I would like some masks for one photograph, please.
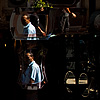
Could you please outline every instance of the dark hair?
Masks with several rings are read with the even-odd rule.
[[[25,16],[27,16],[27,19],[30,19],[30,15],[28,14],[23,14],[22,17]]]
[[[30,56],[34,58],[34,56],[32,52],[26,52],[26,56],[28,53],[29,55]]]
[[[29,53],[31,57],[34,57],[33,53]]]

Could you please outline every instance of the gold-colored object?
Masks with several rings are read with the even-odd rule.
[[[81,73],[79,77],[78,85],[79,84],[88,84],[88,78],[86,73]]]
[[[64,80],[65,84],[76,84],[76,81],[74,73],[72,71],[68,71],[65,75],[65,76]]]

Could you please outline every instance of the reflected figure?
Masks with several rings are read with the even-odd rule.
[[[61,32],[66,32],[66,31],[69,27],[70,26],[69,19],[69,13],[67,9],[65,8],[63,8],[62,13],[62,15],[60,17],[60,28]]]
[[[36,28],[31,24],[30,19],[30,15],[26,14],[23,14],[21,18],[22,23],[24,26],[23,33],[25,36],[26,34],[28,38],[26,39],[31,40],[32,40],[33,37],[33,41],[35,36],[36,38]]]
[[[45,31],[44,31],[42,27],[41,29],[40,20],[38,14],[38,13],[42,12],[42,9],[37,9],[39,10],[34,11],[32,15],[31,13],[30,19],[31,23],[35,26],[37,33],[41,33],[38,35],[43,36],[45,37],[46,35]]]
[[[34,58],[33,53],[27,53],[26,55],[29,60],[29,65],[26,70],[22,75],[22,85],[26,86],[25,87],[25,88],[29,88],[28,89],[33,87],[35,85],[39,85],[38,89],[39,88],[41,87],[41,80],[42,82],[41,77],[41,72],[39,66],[35,61]],[[27,87],[29,86],[30,86],[32,87]]]

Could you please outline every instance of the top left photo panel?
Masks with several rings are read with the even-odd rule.
[[[16,40],[49,40],[51,36],[52,38],[52,33],[49,31],[48,33],[49,17],[49,12],[51,8],[52,10],[52,6],[48,3],[44,2],[41,0],[40,1],[40,2],[36,0],[24,0],[26,4],[23,5],[25,6],[21,6],[17,3],[20,1],[21,3],[21,0],[16,1],[16,3],[14,2],[11,1],[13,0],[8,0],[8,4],[10,5],[7,5],[11,8],[13,8],[10,18],[10,30],[12,37]],[[37,7],[38,4],[41,4],[41,7]],[[11,2],[14,6],[15,5],[15,7],[13,6],[11,6]]]

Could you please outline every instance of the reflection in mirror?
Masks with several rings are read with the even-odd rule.
[[[64,8],[58,7],[57,7],[50,9],[46,9],[43,11],[40,10],[42,9],[24,8],[18,8],[18,10],[15,9],[12,13],[11,15],[10,22],[10,29],[13,35],[13,38],[19,40],[19,39],[24,40],[42,40],[46,39],[47,40],[52,37],[57,36],[63,34],[61,33],[66,34],[76,32],[82,32],[86,31],[86,21],[84,21],[86,17],[86,9],[80,8],[62,7]],[[28,17],[28,20],[26,15],[26,18],[22,21],[21,19],[23,15],[24,14],[30,16],[30,20]],[[29,23],[29,21],[32,23],[28,25],[32,27],[28,29],[26,24],[27,20]],[[14,30],[11,29],[13,28]],[[23,22],[24,20],[24,24]],[[36,28],[33,28],[34,27]],[[23,34],[24,33],[26,34]]]
[[[50,10],[49,15],[49,23],[48,32],[52,32],[52,33],[57,35],[61,34],[60,35],[63,33],[64,34],[73,33],[74,31],[74,33],[78,32],[82,32],[86,31],[86,21],[84,21],[86,17],[86,9],[80,8],[73,8],[69,7],[69,8],[67,7],[63,7],[65,8],[55,8]]]
[[[37,40],[44,39],[42,40],[47,39],[48,39],[49,35],[47,34],[48,20],[48,14],[47,14],[39,9],[27,8],[20,8],[15,8],[15,10],[13,11],[11,15],[10,22],[10,26],[11,34],[12,34],[14,39],[19,40]],[[16,9],[19,11],[19,13],[16,12]],[[13,28],[14,30],[11,29]]]

